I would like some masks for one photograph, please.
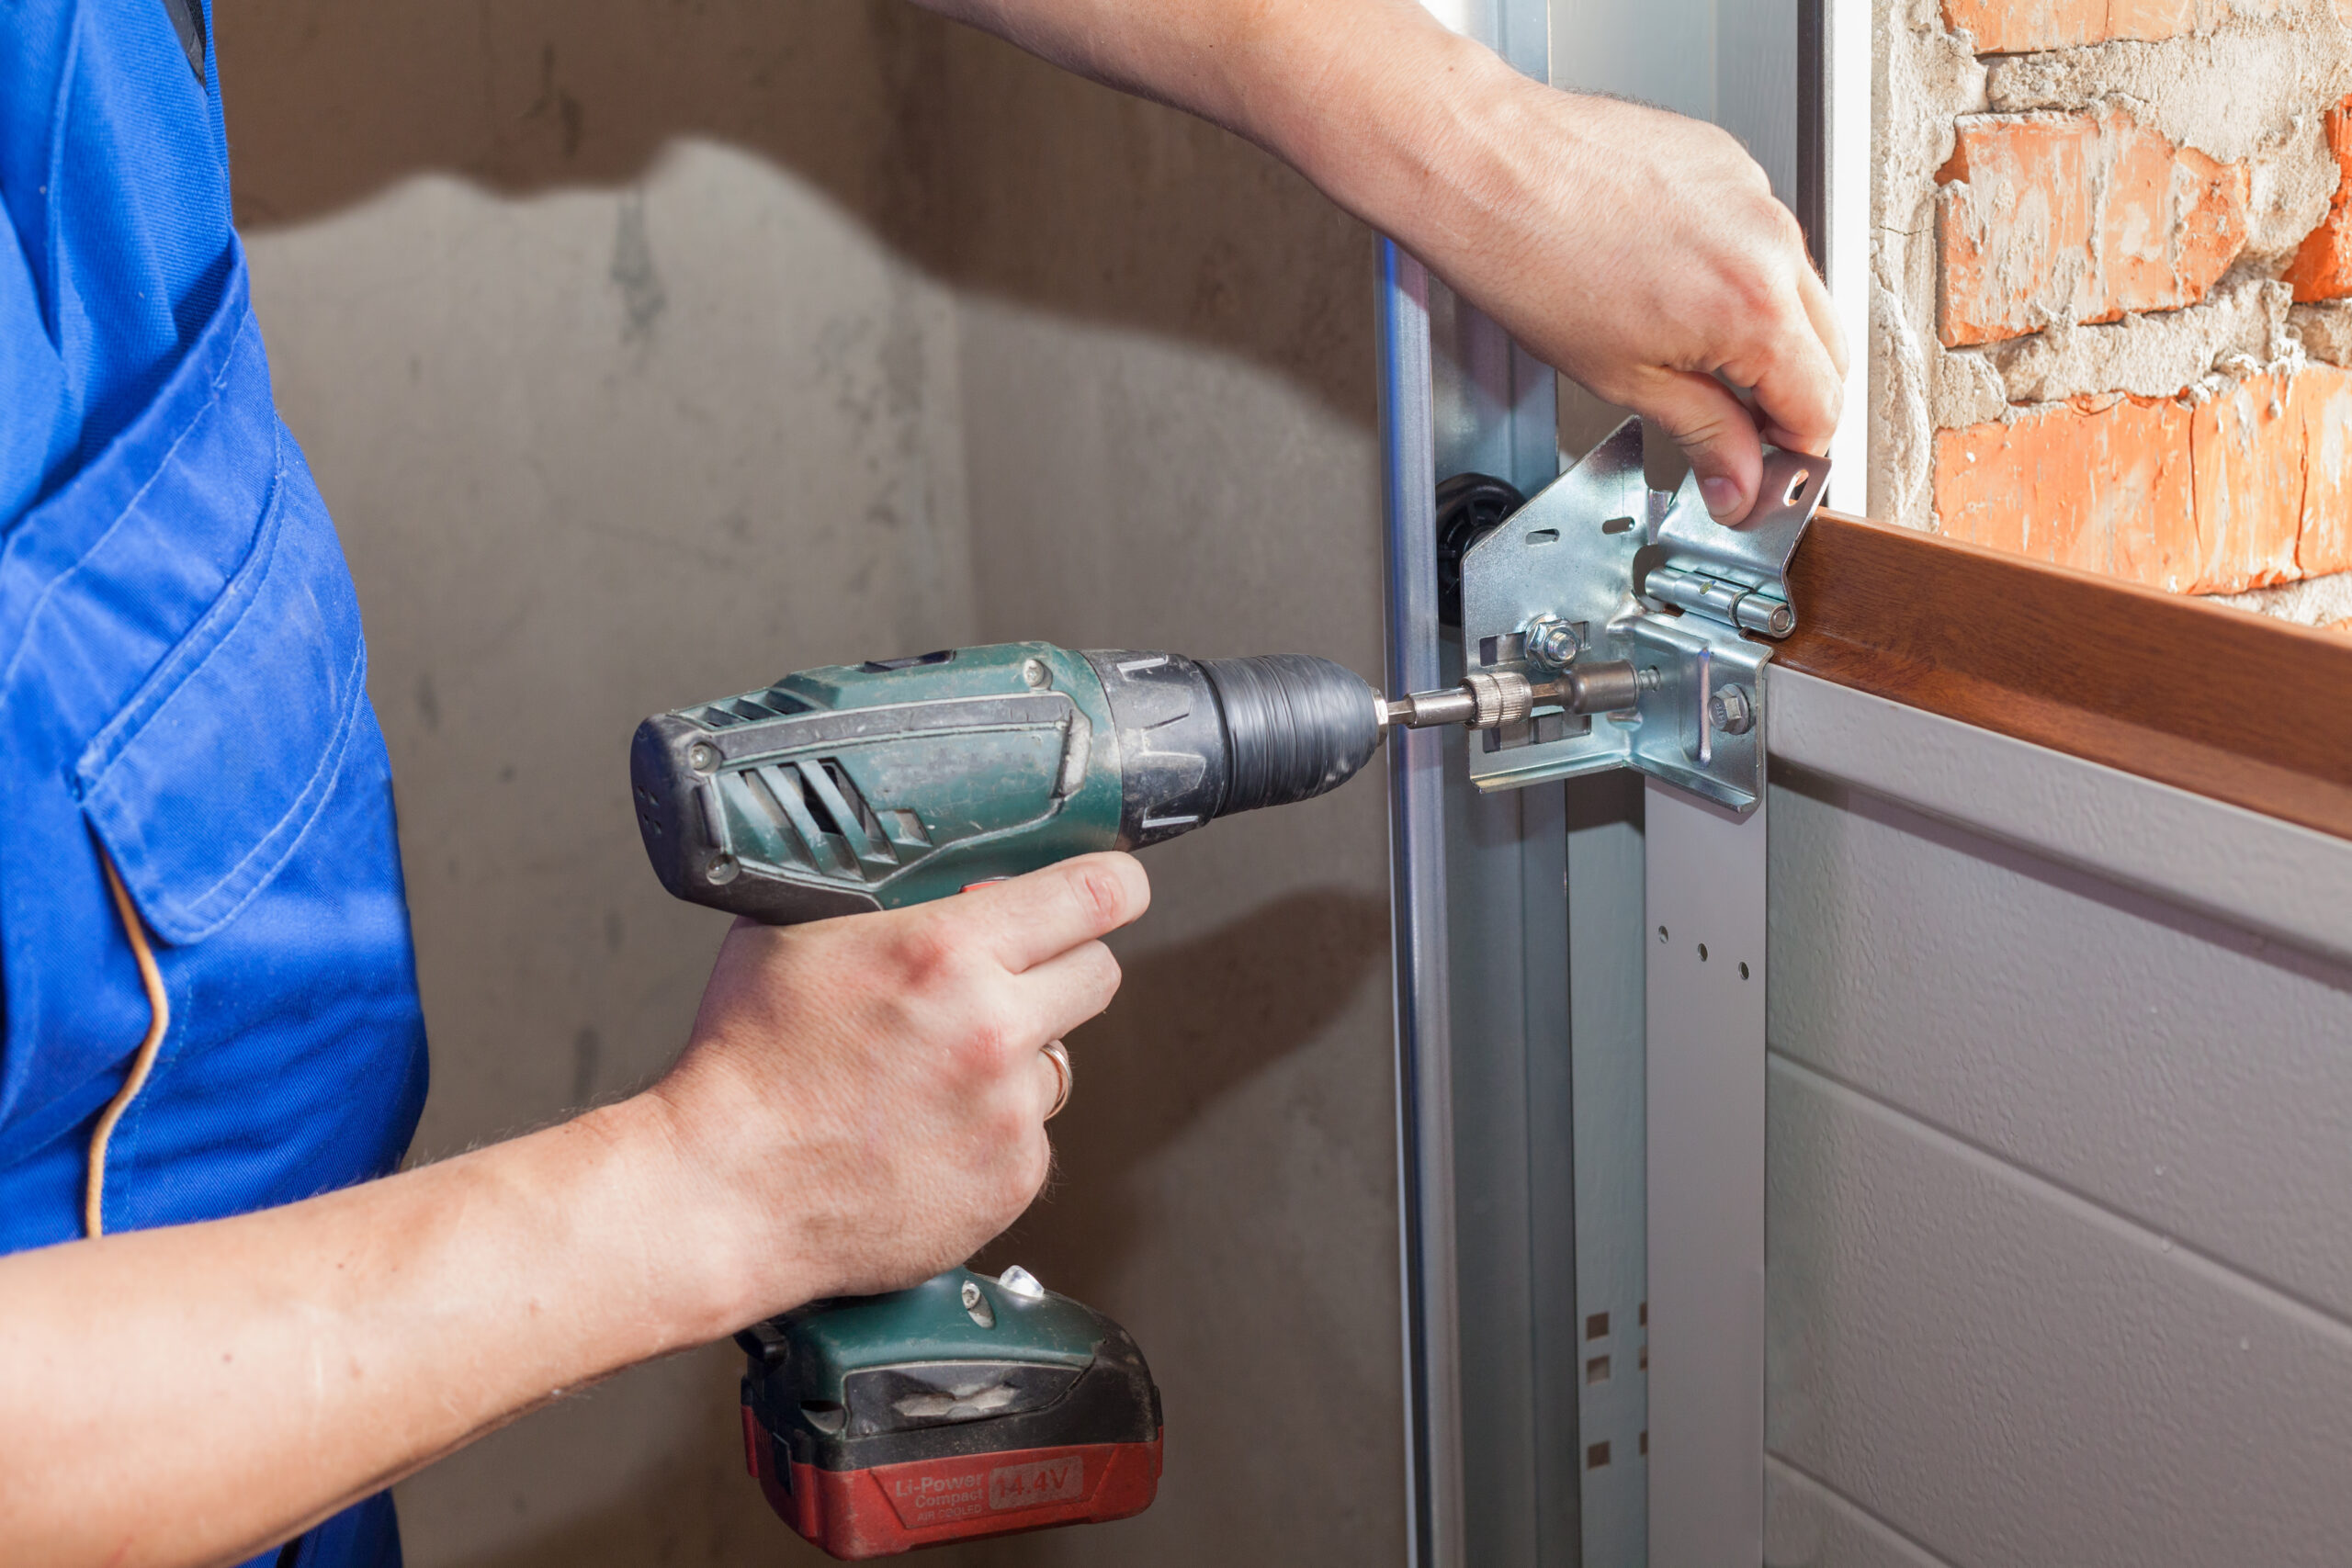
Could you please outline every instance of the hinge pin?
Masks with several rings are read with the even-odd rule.
[[[1789,604],[1751,586],[1669,567],[1651,568],[1642,583],[1642,592],[1650,597],[1741,628],[1774,637],[1784,637],[1794,629],[1794,614]]]

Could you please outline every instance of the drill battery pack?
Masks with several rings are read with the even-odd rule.
[[[1154,1501],[1162,1461],[1159,1394],[1135,1341],[1110,1318],[1043,1288],[1018,1268],[994,1279],[958,1268],[892,1295],[815,1303],[754,1325],[736,1337],[750,1358],[741,1389],[747,1464],[775,1512],[801,1535],[839,1559],[865,1559],[979,1537],[1133,1517]]]

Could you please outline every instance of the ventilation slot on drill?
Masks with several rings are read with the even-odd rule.
[[[709,705],[692,716],[699,722],[712,728],[724,728],[740,723],[757,722],[791,716],[810,711],[810,705],[800,698],[779,687],[737,697]]]
[[[758,766],[732,774],[753,816],[774,830],[762,836],[770,852],[763,856],[779,864],[797,865],[825,876],[865,881],[868,866],[886,873],[899,864],[892,840],[922,843],[923,838],[909,839],[897,820],[887,828],[882,815],[872,809],[838,760],[821,759]],[[893,819],[912,817],[911,813],[893,811],[887,814]]]
[[[860,852],[861,857],[880,865],[896,865],[897,858],[888,846],[892,843],[928,848],[932,840],[919,815],[911,810],[876,807],[867,801],[839,760],[827,757],[813,764],[831,786],[831,797],[820,789],[819,797],[810,801],[812,814],[821,825],[848,841],[871,846]],[[846,818],[840,817],[832,801],[835,797],[848,810]],[[811,764],[797,764],[805,773]]]

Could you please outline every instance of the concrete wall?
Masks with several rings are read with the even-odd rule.
[[[241,209],[283,408],[338,514],[369,620],[373,691],[393,748],[435,1075],[419,1158],[535,1125],[654,1075],[681,1040],[722,920],[664,898],[641,863],[620,777],[625,739],[641,714],[812,663],[1007,636],[1223,653],[1299,648],[1379,670],[1370,237],[1254,149],[1164,110],[1115,97],[896,4],[536,4],[342,8],[267,0],[221,10],[220,46]],[[1390,1557],[1402,1540],[1383,802],[1376,781],[1320,802],[1227,825],[1153,853],[1157,908],[1120,946],[1129,979],[1116,1008],[1073,1042],[1080,1077],[1049,1196],[986,1260],[1019,1260],[1129,1324],[1155,1362],[1171,1434],[1161,1502],[1138,1521],[970,1550],[971,1562],[1352,1562]],[[809,1562],[742,1477],[730,1348],[638,1371],[495,1436],[401,1488],[412,1562],[478,1565]]]

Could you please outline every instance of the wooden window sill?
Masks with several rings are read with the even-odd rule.
[[[1777,661],[1815,676],[2346,839],[2352,839],[2352,638],[1826,511],[1815,519],[1788,574],[1801,625],[1778,650]]]

